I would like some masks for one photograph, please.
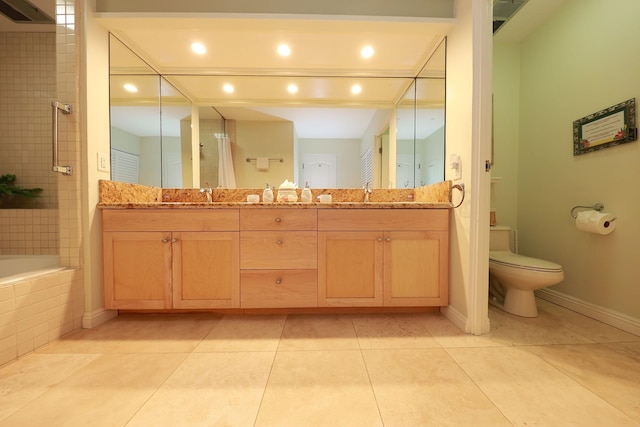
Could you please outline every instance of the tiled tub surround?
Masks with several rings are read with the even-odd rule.
[[[386,310],[447,306],[448,300],[449,182],[414,190],[374,190],[366,203],[363,189],[314,190],[314,197],[331,192],[333,203],[246,203],[246,195],[257,190],[213,190],[213,202],[208,202],[199,189],[161,189],[102,181],[100,185],[102,216],[105,308],[122,310],[251,309],[267,310],[280,309],[372,308]]]
[[[81,327],[81,323],[84,312],[84,295],[81,270],[53,268],[48,271],[42,271],[39,275],[22,278],[13,275],[10,280],[0,279],[0,365],[22,356]]]

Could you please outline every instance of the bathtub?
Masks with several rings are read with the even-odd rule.
[[[14,284],[21,281],[30,279],[35,277],[64,269],[63,267],[60,267],[58,255],[0,255],[0,286]]]

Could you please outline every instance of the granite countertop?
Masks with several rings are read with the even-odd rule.
[[[246,208],[250,209],[261,208],[287,208],[310,209],[448,209],[452,207],[448,203],[436,202],[345,202],[319,203],[285,202],[266,203],[228,202],[141,202],[139,203],[113,203],[105,204],[101,203],[96,206],[101,209],[203,209]]]
[[[413,189],[374,189],[369,195],[369,202],[364,202],[364,189],[312,189],[312,203],[293,202],[255,203],[246,202],[248,194],[262,195],[262,189],[212,189],[209,202],[207,193],[199,189],[169,189],[101,180],[99,184],[99,209],[211,209],[234,208],[289,208],[312,209],[451,209],[449,201],[451,189],[451,181],[446,181]],[[318,196],[332,194],[332,203],[318,203]],[[279,190],[274,188],[274,198]],[[296,192],[300,200],[300,188]]]

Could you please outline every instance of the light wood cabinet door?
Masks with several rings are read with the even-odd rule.
[[[173,307],[182,309],[231,308],[240,307],[239,290],[239,239],[238,232],[172,232],[173,267]]]
[[[318,305],[323,307],[374,306],[382,306],[383,256],[383,232],[361,231],[354,232],[344,231],[318,232]]]
[[[448,232],[410,231],[384,232],[384,306],[431,306],[446,305],[448,301]]]
[[[105,307],[109,309],[166,309],[171,308],[171,254],[170,233],[164,232],[107,232],[103,233],[104,279]]]

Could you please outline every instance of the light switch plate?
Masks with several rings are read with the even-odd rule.
[[[109,170],[109,164],[107,154],[97,152],[97,170],[99,171],[108,172]]]

